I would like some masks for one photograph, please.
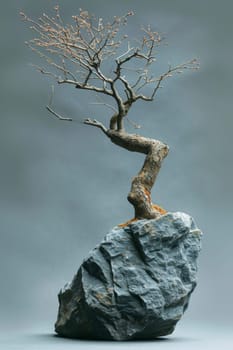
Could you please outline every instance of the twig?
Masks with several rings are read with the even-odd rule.
[[[94,105],[103,105],[111,109],[116,113],[118,112],[116,108],[109,104],[102,102],[94,102],[89,104]]]
[[[64,117],[59,114],[52,109],[51,107],[54,94],[54,86],[52,85],[50,98],[49,99],[49,103],[46,107],[46,108],[49,112],[55,116],[60,120],[65,121],[73,121],[73,119],[68,117]]]
[[[125,117],[126,119],[129,123],[130,124],[136,129],[140,129],[141,127],[142,126],[138,124],[133,122],[132,120],[127,117]]]
[[[135,49],[134,47],[130,47],[128,43],[128,48],[126,52],[123,53],[116,58],[117,63],[120,63],[120,59],[125,56],[129,54],[132,50],[136,50]]]
[[[109,135],[108,136],[108,131],[107,129],[103,124],[96,120],[97,119],[92,120],[89,118],[88,118],[84,120],[84,124],[85,124],[89,125],[94,126],[101,129],[108,137]]]
[[[193,60],[175,67],[169,67],[168,71],[156,78],[152,76],[148,69],[150,64],[155,61],[156,49],[160,44],[162,39],[159,33],[152,30],[150,26],[142,29],[142,36],[138,43],[128,41],[127,48],[123,43],[128,36],[120,34],[120,30],[127,22],[127,18],[134,13],[130,12],[120,18],[116,16],[112,22],[104,22],[102,18],[98,18],[80,9],[79,14],[72,16],[73,24],[64,24],[58,6],[55,6],[55,16],[42,15],[37,21],[32,19],[21,13],[23,20],[28,22],[37,37],[28,42],[28,46],[43,59],[52,70],[36,67],[42,74],[52,76],[58,84],[69,84],[81,90],[87,90],[112,97],[116,104],[116,109],[104,102],[104,105],[114,110],[114,124],[119,132],[123,127],[123,119],[127,114],[133,103],[140,99],[146,101],[152,101],[160,88],[163,81],[174,73],[179,73],[186,69],[197,69],[197,62]],[[72,121],[72,118],[66,118],[59,114],[52,108],[53,89],[46,109],[60,120]],[[106,134],[106,128],[99,122],[87,119],[85,123],[102,129]],[[130,70],[135,72],[132,83],[121,71]],[[151,83],[151,92],[147,95],[140,91]],[[115,67],[109,73],[108,66],[111,59]],[[139,63],[133,65],[135,60]]]
[[[73,119],[68,117],[63,117],[52,109],[51,107],[47,105],[46,108],[46,109],[60,120],[65,121],[73,121]]]

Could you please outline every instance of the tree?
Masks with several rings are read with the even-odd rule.
[[[98,18],[81,9],[78,15],[72,16],[72,24],[64,24],[58,5],[54,9],[54,17],[44,14],[36,21],[21,13],[22,19],[28,23],[37,36],[28,42],[29,47],[43,58],[49,68],[37,67],[40,72],[53,78],[59,84],[67,84],[81,90],[88,90],[106,96],[114,102],[115,113],[111,116],[108,128],[95,119],[84,119],[85,124],[99,128],[113,143],[130,151],[142,153],[146,155],[144,163],[138,174],[133,178],[128,200],[135,208],[135,219],[149,219],[156,218],[165,213],[163,209],[153,204],[151,200],[151,190],[161,166],[163,159],[168,155],[169,147],[161,141],[143,137],[137,134],[130,134],[124,128],[124,120],[133,104],[140,100],[147,102],[153,101],[164,80],[176,73],[181,73],[184,69],[198,69],[198,63],[195,59],[173,67],[169,66],[167,70],[157,78],[151,73],[153,65],[156,61],[156,52],[162,40],[161,35],[149,26],[141,28],[142,34],[140,40],[129,40],[125,30],[128,19],[134,12],[129,12],[121,17],[114,17],[112,22],[104,22],[102,18]],[[48,104],[47,109],[60,120],[71,121],[73,119],[63,117],[57,113]]]

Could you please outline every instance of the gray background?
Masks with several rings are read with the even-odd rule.
[[[1,287],[0,292],[0,318],[1,330],[24,330],[42,325],[47,332],[52,332],[57,310],[57,293],[64,283],[70,280],[88,251],[97,244],[111,227],[132,217],[133,211],[126,199],[131,179],[142,165],[143,156],[130,153],[113,145],[96,129],[77,123],[64,123],[52,118],[45,109],[52,82],[35,71],[29,64],[38,62],[38,58],[24,46],[24,41],[31,38],[30,30],[19,20],[18,12],[22,9],[31,16],[38,17],[43,11],[48,12],[56,2],[50,1],[9,0],[1,4],[1,98],[0,153],[1,166],[0,179],[0,221],[1,225],[0,264]],[[183,322],[210,327],[232,327],[233,306],[232,301],[232,186],[232,127],[233,47],[232,0],[198,0],[143,0],[94,1],[67,0],[59,2],[65,19],[76,13],[80,7],[102,16],[122,15],[129,10],[135,11],[135,15],[130,21],[131,30],[142,24],[151,23],[155,29],[166,34],[169,45],[162,48],[158,57],[162,65],[169,63],[177,64],[194,57],[200,58],[201,68],[198,72],[188,72],[166,81],[156,100],[152,103],[139,103],[131,111],[129,117],[142,125],[141,135],[162,139],[170,145],[170,153],[163,166],[153,192],[154,201],[171,211],[184,211],[192,215],[203,232],[203,249],[199,262],[199,283]],[[107,109],[89,104],[90,96],[67,86],[63,88],[55,87],[55,102],[57,110],[78,120],[90,116],[106,122],[111,114]],[[129,131],[135,132],[131,126],[127,125]]]

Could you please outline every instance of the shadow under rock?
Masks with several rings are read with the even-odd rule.
[[[75,343],[75,342],[79,343],[83,343],[96,344],[96,343],[101,344],[107,344],[111,343],[111,345],[124,344],[130,344],[135,343],[139,344],[144,343],[177,343],[190,341],[194,341],[198,340],[193,338],[187,337],[162,337],[154,339],[132,340],[121,341],[107,340],[84,339],[62,337],[59,335],[51,333],[52,334],[44,334],[40,333],[42,334],[36,334],[32,335],[33,337],[41,340],[50,341],[50,342],[56,340],[56,342],[67,343]]]

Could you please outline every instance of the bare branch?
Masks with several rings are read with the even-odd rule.
[[[141,127],[142,126],[138,124],[133,122],[132,120],[127,117],[126,118],[126,119],[130,125],[131,124],[135,129],[140,129]]]
[[[77,15],[73,16],[71,24],[65,24],[60,13],[59,6],[55,6],[55,16],[44,14],[36,21],[21,13],[23,20],[29,23],[30,27],[37,36],[28,42],[28,46],[46,62],[49,68],[36,67],[42,74],[50,76],[59,84],[66,84],[73,85],[78,89],[91,91],[109,96],[116,102],[117,110],[111,107],[115,113],[111,120],[110,125],[114,126],[114,130],[123,130],[123,119],[137,100],[152,101],[160,88],[163,81],[175,73],[179,73],[186,69],[196,69],[198,64],[195,60],[170,68],[156,79],[150,71],[156,56],[156,51],[162,40],[161,35],[149,26],[142,28],[141,39],[130,41],[126,34],[125,27],[128,17],[134,15],[131,11],[120,17],[115,16],[112,22],[105,22],[102,18],[98,18],[81,9]],[[50,103],[46,108],[60,120],[71,120],[61,116],[53,110]],[[131,70],[134,74],[133,82],[124,74],[126,70]],[[142,90],[146,87],[151,87],[151,93],[147,94]],[[109,66],[114,63],[113,68],[109,71]],[[112,106],[106,103],[107,108]]]
[[[60,120],[65,121],[73,121],[73,120],[72,118],[64,117],[59,114],[52,109],[48,104],[46,107],[46,109]]]
[[[116,108],[109,104],[102,102],[94,102],[89,104],[96,105],[103,105],[111,109],[116,113],[118,112]]]
[[[53,99],[54,93],[54,85],[52,85],[51,88],[51,92],[49,100],[48,106],[52,106]]]
[[[125,63],[131,60],[132,60],[132,58],[138,57],[138,53],[139,51],[137,48],[136,51],[133,47],[131,50],[128,51],[134,50],[131,54],[127,56],[123,59],[121,60],[117,60],[116,58],[117,67],[116,71],[118,71],[119,68]],[[123,54],[122,56],[124,56]]]
[[[67,84],[81,90],[87,90],[110,97],[115,101],[116,109],[110,103],[94,103],[104,105],[114,110],[114,114],[110,118],[109,129],[95,119],[86,118],[82,123],[99,128],[113,143],[130,151],[146,154],[146,158],[143,166],[138,175],[134,177],[128,199],[135,206],[135,219],[152,219],[157,218],[165,211],[152,204],[151,197],[151,190],[163,160],[168,154],[168,146],[157,140],[149,139],[136,134],[129,134],[124,131],[124,117],[136,128],[140,128],[140,126],[128,119],[127,115],[131,106],[138,100],[153,101],[164,80],[176,73],[180,73],[188,69],[198,69],[198,62],[194,60],[173,67],[169,66],[168,70],[156,78],[153,73],[152,65],[156,60],[157,49],[162,39],[159,33],[152,30],[150,26],[142,29],[140,40],[128,41],[125,29],[127,18],[134,14],[130,12],[121,17],[115,16],[112,22],[105,22],[102,18],[98,18],[81,9],[77,15],[72,17],[72,24],[65,24],[60,14],[59,6],[55,6],[55,16],[42,15],[38,20],[34,20],[21,13],[23,20],[28,22],[36,37],[29,41],[28,46],[45,61],[49,68],[36,67],[42,74],[50,76],[59,84]],[[54,88],[52,87],[51,95],[46,109],[59,120],[72,122],[72,118],[64,117],[56,112],[52,107]],[[151,88],[150,93],[145,92],[145,88]],[[131,74],[127,75],[127,71],[131,70]],[[127,39],[129,45],[125,45]]]
[[[120,75],[119,80],[122,81],[125,87],[127,92],[128,92],[129,100],[129,102],[133,103],[136,97],[132,87],[131,87],[129,83],[125,78],[126,77],[121,76]]]
[[[104,133],[108,136],[107,128],[100,122],[95,119],[93,120],[88,118],[84,120],[84,124],[85,124],[89,125],[94,126],[101,129]]]
[[[46,71],[44,68],[34,64],[29,64],[36,69],[36,70],[45,75],[51,76],[52,77],[56,80],[60,78],[57,76],[57,75],[50,71]]]
[[[60,120],[65,121],[73,121],[73,119],[71,118],[64,117],[59,114],[52,109],[52,107],[51,107],[54,94],[54,86],[52,86],[51,93],[49,101],[49,103],[46,107],[47,110],[57,118]]]
[[[69,79],[65,79],[61,80],[57,80],[58,84],[68,84],[75,85],[75,87],[79,89],[83,89],[93,91],[100,93],[103,93],[110,96],[113,96],[113,92],[110,90],[106,88],[99,88],[93,85],[91,85],[80,83],[77,81]]]
[[[169,66],[169,69],[158,78],[156,79],[150,79],[137,89],[137,90],[141,89],[144,85],[157,81],[157,83],[152,92],[151,96],[145,96],[142,94],[136,96],[136,99],[141,99],[147,101],[152,101],[154,98],[159,88],[161,88],[161,85],[162,81],[169,77],[172,77],[173,73],[181,73],[186,69],[191,69],[195,70],[199,69],[199,64],[196,59],[192,59],[192,60],[182,64],[178,65],[174,67]]]
[[[128,44],[128,50],[116,58],[117,63],[121,63],[119,62],[125,63],[122,61],[120,61],[121,58],[127,55],[133,50],[134,50],[134,48],[129,46],[129,42]]]

